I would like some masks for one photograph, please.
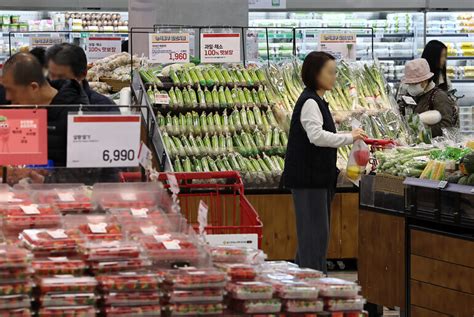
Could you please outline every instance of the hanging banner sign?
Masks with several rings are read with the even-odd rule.
[[[319,38],[320,50],[329,53],[339,60],[342,59],[350,61],[356,61],[356,42],[357,38],[356,34],[344,33],[321,33]]]
[[[120,53],[121,51],[121,46],[122,42],[120,37],[89,37],[86,47],[86,51],[88,62],[92,62],[106,57],[113,54]]]
[[[29,40],[29,46],[32,47],[43,47],[47,48],[57,44],[60,44],[66,41],[61,37],[41,36],[36,36],[34,37],[30,37]]]
[[[7,110],[0,110],[0,165],[17,165],[32,164],[36,165],[47,164],[47,113],[45,109],[37,109],[33,110],[21,109],[11,109]]]
[[[241,62],[241,33],[201,33],[200,58],[202,63],[237,63]]]
[[[149,59],[153,62],[161,63],[165,64],[170,63],[188,63],[190,58],[190,42],[189,33],[158,33],[149,35]]]
[[[68,122],[67,149],[67,167],[79,168],[106,167],[136,167],[139,163],[138,155],[140,146],[140,115],[68,115]]]
[[[249,9],[286,9],[286,0],[248,0],[248,3]]]

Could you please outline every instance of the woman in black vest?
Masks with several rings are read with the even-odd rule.
[[[363,139],[365,135],[363,130],[358,129],[346,134],[337,134],[335,125],[327,103],[323,98],[325,92],[333,88],[337,74],[335,58],[331,55],[324,52],[311,52],[304,60],[302,68],[302,78],[305,88],[296,103],[291,121],[283,181],[284,186],[292,190],[296,217],[298,244],[296,262],[301,266],[327,272],[326,258],[329,236],[329,225],[330,207],[336,184],[338,172],[336,167],[337,147],[348,145],[359,139]]]

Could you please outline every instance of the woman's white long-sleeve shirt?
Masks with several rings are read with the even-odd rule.
[[[328,147],[337,148],[343,146],[348,145],[353,143],[353,136],[349,133],[343,133],[339,134],[323,130],[323,117],[318,105],[314,99],[308,99],[303,105],[300,117],[301,123],[311,143],[320,147]]]

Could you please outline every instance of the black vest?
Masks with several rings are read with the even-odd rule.
[[[285,162],[285,167],[283,175],[283,185],[287,188],[293,189],[302,188],[326,188],[330,189],[334,188],[337,178],[337,169],[336,167],[337,153],[337,148],[321,147],[316,146],[310,142],[306,132],[302,126],[300,118],[302,109],[305,102],[309,99],[314,99],[318,105],[323,117],[323,130],[336,133],[336,128],[327,103],[314,92],[307,88],[305,88],[296,103],[292,117],[290,126],[289,137]]]

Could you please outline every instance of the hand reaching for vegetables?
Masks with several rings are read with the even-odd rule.
[[[351,133],[353,138],[354,143],[357,140],[362,140],[367,138],[367,134],[366,133],[363,129],[359,128],[355,128],[357,129],[353,129]]]

